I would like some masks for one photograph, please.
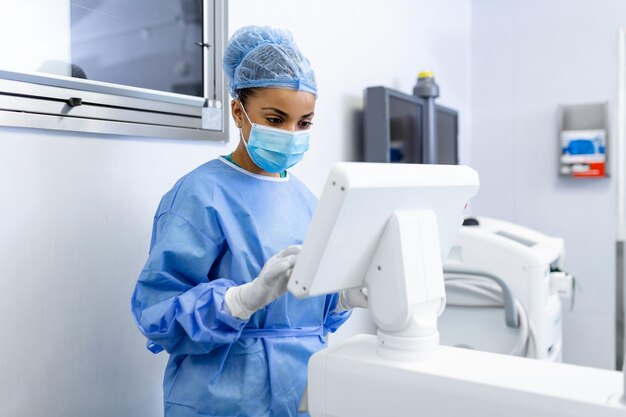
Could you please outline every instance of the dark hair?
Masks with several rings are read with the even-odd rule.
[[[255,87],[251,88],[245,88],[236,90],[237,97],[244,107],[247,105],[249,99],[255,96],[258,92],[259,88],[253,88]]]

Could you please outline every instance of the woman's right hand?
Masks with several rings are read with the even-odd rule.
[[[299,245],[293,245],[284,249],[272,257],[266,262],[258,276],[251,282],[234,287],[229,288],[225,295],[225,302],[228,309],[233,316],[246,321],[254,312],[268,304],[285,293],[290,275],[301,248]]]

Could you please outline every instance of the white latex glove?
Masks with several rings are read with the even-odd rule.
[[[301,246],[293,245],[284,249],[272,257],[266,262],[258,276],[250,282],[245,284],[229,288],[225,294],[225,304],[232,315],[242,320],[247,320],[254,312],[263,307],[282,295],[286,292],[287,284],[297,257],[300,251]]]
[[[355,308],[369,308],[368,300],[367,289],[363,288],[353,288],[351,289],[342,290],[339,294],[339,298],[337,306],[335,310],[336,312],[340,312],[348,310]]]

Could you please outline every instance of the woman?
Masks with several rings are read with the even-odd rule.
[[[327,332],[333,332],[346,320],[352,307],[366,305],[363,295],[357,291],[299,300],[286,292],[286,285],[316,205],[316,200],[309,190],[286,170],[302,159],[307,148],[317,92],[315,77],[308,61],[297,48],[289,32],[265,27],[245,27],[234,33],[225,52],[224,68],[230,84],[232,116],[240,132],[240,142],[233,153],[202,165],[182,178],[163,198],[155,216],[149,257],[137,283],[132,300],[132,310],[140,330],[149,339],[148,348],[156,353],[164,349],[171,355],[164,376],[165,417],[192,416],[295,416],[305,386],[307,361],[312,354],[325,346]]]

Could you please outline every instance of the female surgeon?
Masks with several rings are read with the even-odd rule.
[[[148,339],[148,347],[154,354],[166,349],[170,356],[163,379],[165,417],[218,416],[285,417],[298,415],[297,408],[305,387],[307,361],[312,354],[325,346],[327,333],[335,331],[348,317],[350,308],[368,306],[361,291],[350,290],[337,294],[300,300],[286,292],[286,285],[317,203],[309,190],[287,170],[301,160],[308,147],[317,92],[316,80],[309,62],[297,48],[290,32],[264,27],[246,27],[237,31],[230,40],[224,55],[224,69],[230,84],[232,116],[240,132],[240,142],[233,153],[205,163],[180,179],[162,199],[155,215],[149,256],[138,280],[132,299],[132,311],[139,329]]]

